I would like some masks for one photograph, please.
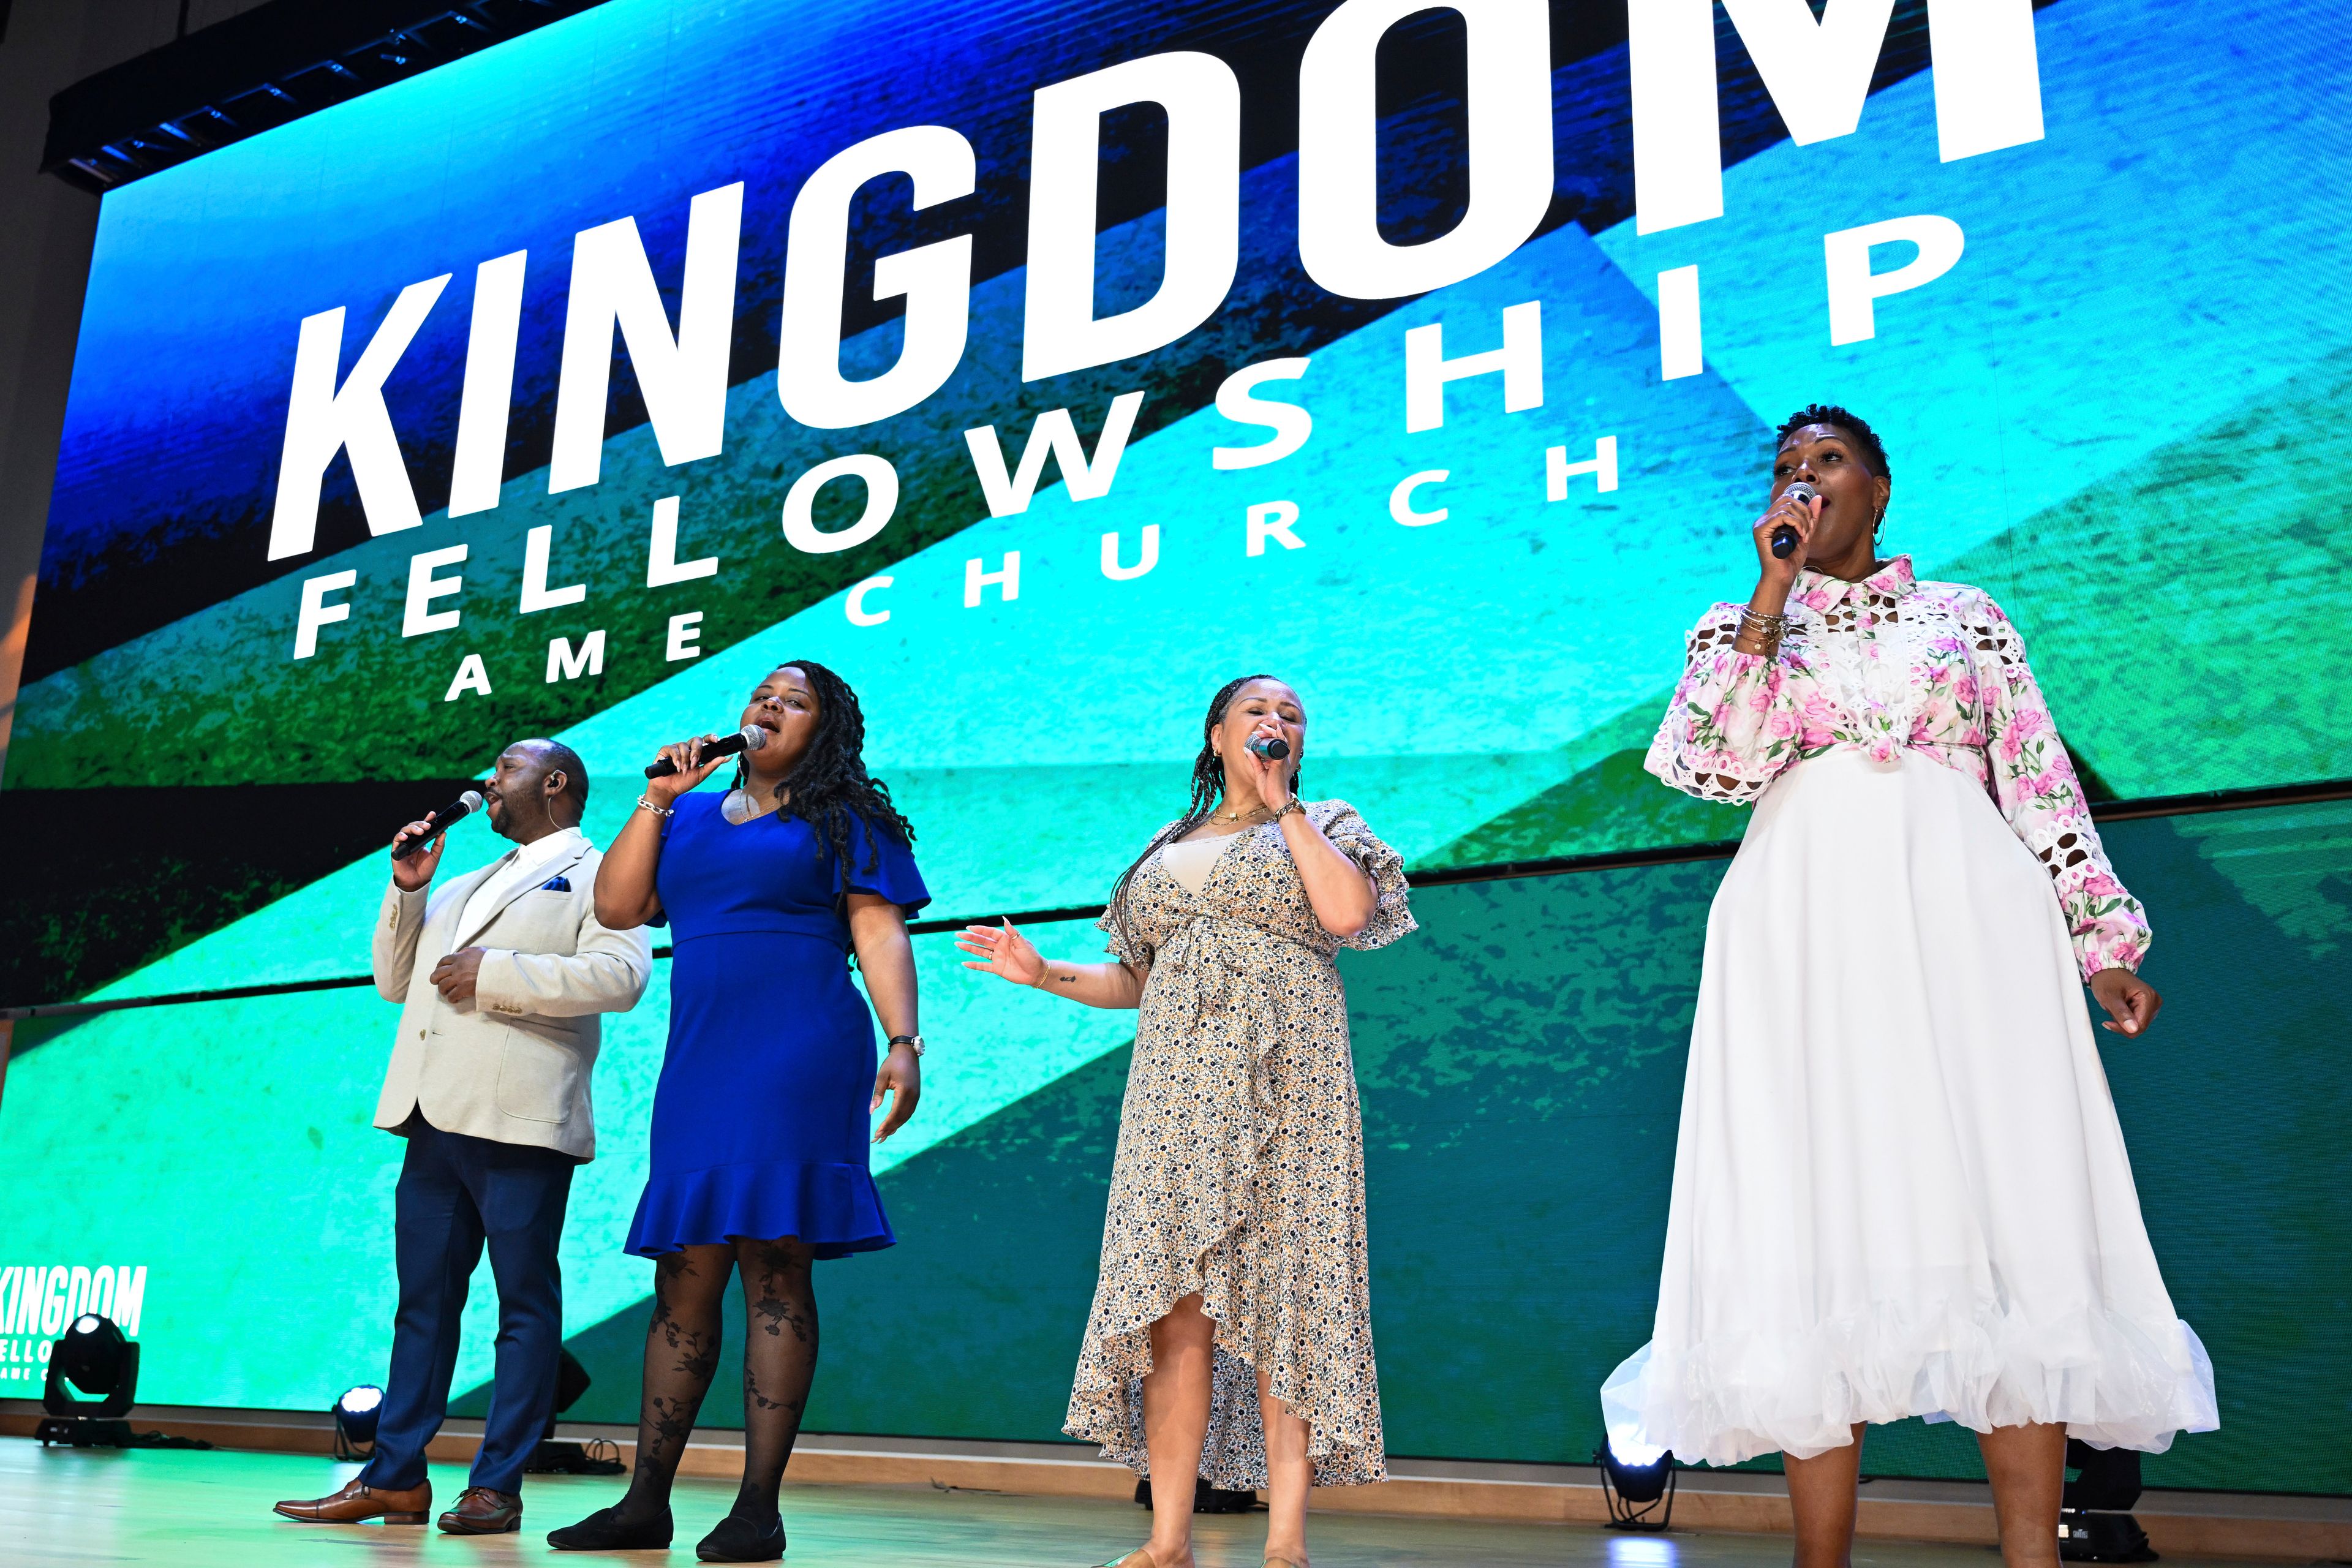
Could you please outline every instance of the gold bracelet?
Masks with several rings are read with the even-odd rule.
[[[1295,797],[1282,807],[1276,810],[1269,818],[1269,822],[1278,822],[1284,817],[1296,812],[1303,812],[1305,808],[1302,802]]]

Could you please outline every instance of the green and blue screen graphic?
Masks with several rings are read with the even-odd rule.
[[[1747,594],[1774,426],[1816,399],[1857,410],[1891,451],[1886,548],[1993,593],[2017,622],[2093,794],[2134,802],[2351,777],[2352,274],[2341,220],[2352,38],[2331,6],[2269,0],[2227,16],[2100,0],[1561,3],[814,5],[609,3],[122,188],[104,200],[0,816],[26,868],[1,920],[6,1004],[284,988],[362,974],[389,835],[534,733],[574,745],[595,779],[587,829],[608,842],[656,745],[731,725],[751,686],[784,659],[820,658],[860,691],[872,764],[912,818],[937,917],[1087,907],[1181,799],[1206,697],[1235,673],[1276,671],[1308,707],[1307,794],[1348,798],[1423,873],[1732,840],[1741,814],[1675,796],[1638,766],[1703,608]],[[1376,1327],[1396,1453],[1580,1462],[1598,1440],[1598,1378],[1646,1336],[1698,942],[1719,858],[1428,888],[1416,942],[1349,961],[1370,1161]],[[394,1015],[363,986],[183,1002],[18,1026],[0,1124],[13,1179],[0,1268],[142,1269],[143,1399],[309,1410],[383,1373],[393,1294],[389,1217],[400,1144],[369,1125]],[[2317,1120],[2347,1085],[2325,1007],[2352,933],[2352,813],[2326,803],[2115,824],[2117,868],[2152,910],[2166,1026],[2108,1059],[2162,1262],[2217,1363],[2225,1425],[2149,1465],[2173,1484],[2351,1490],[2313,1335],[2345,1301],[2343,1153]],[[811,1429],[1051,1439],[1083,1321],[1129,1027],[968,977],[943,933],[918,937],[929,1059],[921,1113],[876,1160],[902,1246],[827,1269],[828,1361]],[[595,1082],[600,1157],[577,1178],[565,1244],[567,1330],[598,1382],[575,1415],[630,1419],[646,1265],[621,1255],[665,1034],[667,963],[636,1011],[610,1021]],[[36,1392],[38,1334],[0,1282],[1,1398]],[[1873,1468],[1967,1474],[1947,1432],[1893,1434]],[[459,1385],[486,1381],[494,1321],[487,1273],[472,1300]],[[1066,919],[1036,931],[1047,950],[1090,955],[1099,935]],[[445,878],[504,847],[467,825]]]

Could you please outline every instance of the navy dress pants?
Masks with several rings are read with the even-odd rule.
[[[552,1409],[562,1343],[562,1303],[559,1249],[574,1161],[552,1150],[499,1142],[434,1129],[420,1113],[412,1118],[396,1194],[395,1235],[399,1298],[386,1389],[379,1417],[375,1450],[361,1479],[381,1490],[411,1489],[425,1480],[425,1449],[446,1415],[468,1284],[487,1243],[500,1306],[492,1389],[484,1436],[469,1484],[516,1494],[525,1462],[541,1437]]]

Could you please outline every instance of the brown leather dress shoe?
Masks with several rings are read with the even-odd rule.
[[[354,1523],[380,1517],[388,1524],[425,1524],[432,1500],[429,1482],[408,1489],[377,1489],[355,1479],[337,1492],[315,1500],[283,1500],[274,1505],[276,1514],[302,1522]]]
[[[457,1534],[483,1534],[519,1531],[523,1507],[518,1496],[482,1487],[468,1488],[452,1509],[439,1515],[438,1525],[443,1531]]]

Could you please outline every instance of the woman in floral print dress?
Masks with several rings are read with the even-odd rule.
[[[1652,773],[1700,798],[1757,805],[1711,911],[1684,1100],[1654,1337],[1614,1373],[1601,1394],[1613,1446],[1725,1465],[1777,1449],[1785,1455],[1801,1568],[1842,1565],[1851,1547],[1863,1426],[1920,1415],[1956,1420],[1979,1435],[2010,1564],[2054,1563],[2065,1437],[2161,1453],[2177,1432],[2218,1425],[2210,1363],[2169,1300],[2150,1247],[2080,985],[2085,982],[2120,1036],[2143,1035],[2160,1000],[2134,973],[2150,940],[2143,911],[2113,874],[2014,626],[1982,590],[1915,579],[1908,557],[1879,560],[1874,539],[1892,489],[1885,451],[1865,423],[1843,409],[1813,405],[1782,426],[1769,508],[1752,531],[1762,579],[1748,605],[1717,605],[1691,633],[1687,667],[1647,760]],[[1783,524],[1800,536],[1785,559],[1769,547]],[[1819,490],[1810,505],[1783,494],[1801,479]]]
[[[1268,1489],[1267,1563],[1306,1568],[1305,1512],[1309,1486],[1378,1482],[1386,1474],[1370,1317],[1360,1121],[1336,949],[1380,947],[1414,930],[1400,859],[1346,803],[1296,798],[1307,717],[1294,689],[1268,676],[1229,682],[1211,702],[1186,816],[1160,832],[1116,886],[1104,920],[1113,963],[1047,962],[1013,928],[970,927],[960,941],[975,968],[1099,1007],[1140,1007],[1105,1226],[1098,1287],[1083,1343],[1066,1429],[1150,1477],[1154,1513],[1150,1542],[1116,1562],[1122,1568],[1190,1568],[1194,1484]],[[1280,761],[1250,748],[1286,742]]]

